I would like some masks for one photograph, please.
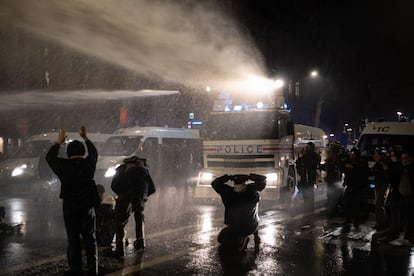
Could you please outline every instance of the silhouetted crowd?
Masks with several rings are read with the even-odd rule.
[[[375,216],[376,237],[381,240],[394,240],[402,235],[406,244],[414,244],[414,221],[411,214],[414,209],[414,155],[412,151],[399,146],[389,147],[378,147],[368,156],[362,156],[360,150],[355,147],[347,151],[338,141],[329,144],[326,156],[325,162],[320,163],[320,155],[315,150],[313,143],[308,143],[305,151],[300,155],[296,161],[299,178],[298,186],[303,195],[305,206],[305,211],[313,211],[313,192],[316,179],[316,175],[321,171],[325,172],[324,180],[327,186],[327,198],[328,216],[336,216],[340,215],[344,217],[344,229],[349,229],[353,226],[357,230],[367,218],[372,206]]]

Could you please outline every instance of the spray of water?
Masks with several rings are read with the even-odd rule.
[[[246,79],[265,76],[261,56],[255,47],[240,31],[236,23],[227,15],[216,7],[203,4],[198,1],[114,0],[78,0],[66,1],[44,0],[1,0],[0,7],[2,13],[17,24],[40,35],[45,36],[77,50],[147,76],[157,75],[167,81],[179,82],[185,85],[204,87],[208,85],[216,89],[235,90],[246,87]]]
[[[95,90],[83,90],[65,91],[65,93],[58,93],[46,91],[29,91],[9,93],[4,93],[0,94],[0,100],[3,104],[0,106],[0,110],[4,111],[30,107],[35,108],[44,107],[45,104],[64,105],[68,105],[75,104],[80,101],[84,103],[98,99],[103,100],[113,100],[128,99],[140,97],[164,96],[178,94],[180,91],[170,90],[155,90],[145,89],[140,91],[122,90],[109,91]]]

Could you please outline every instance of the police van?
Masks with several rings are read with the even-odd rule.
[[[52,178],[52,172],[46,162],[45,157],[47,152],[56,141],[58,137],[58,132],[47,132],[34,135],[28,138],[17,150],[11,157],[0,163],[0,181],[4,181],[11,182],[25,180],[34,180],[43,179],[50,180]],[[75,140],[83,141],[78,132],[66,132],[67,137],[64,144],[61,145],[58,156],[67,158],[66,151],[66,146],[70,141]],[[110,136],[110,134],[96,133],[87,133],[88,138],[92,141],[98,150]]]
[[[371,122],[367,124],[361,133],[358,141],[357,146],[361,150],[361,155],[369,159],[372,157],[373,153],[376,148],[380,148],[387,152],[390,147],[400,147],[406,149],[414,149],[414,123],[408,122],[398,122],[392,121],[390,122]]]
[[[122,162],[126,158],[135,155],[146,159],[152,176],[158,183],[173,179],[175,177],[190,177],[195,174],[202,161],[202,141],[200,137],[198,129],[173,128],[165,127],[138,127],[124,128],[115,131],[105,143],[102,148],[99,155],[95,177],[96,182],[105,186],[107,191],[110,192],[110,184],[116,169]]]
[[[370,170],[374,165],[373,156],[375,149],[379,149],[385,153],[392,147],[414,151],[414,123],[408,122],[400,122],[392,121],[390,122],[371,122],[366,125],[360,135],[357,145],[361,152],[361,156],[367,160]],[[375,187],[374,178],[371,174],[368,180],[369,189],[367,197],[368,195],[368,202],[373,204],[374,198],[374,191]]]

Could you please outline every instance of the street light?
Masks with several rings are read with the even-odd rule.
[[[316,70],[312,70],[314,71],[311,71],[310,75],[312,78],[316,78],[318,75],[318,71]]]

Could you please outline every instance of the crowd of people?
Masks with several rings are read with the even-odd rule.
[[[303,195],[305,211],[313,211],[314,200],[313,195],[314,186],[316,182],[316,175],[323,171],[325,172],[325,181],[327,188],[327,200],[328,216],[342,215],[344,219],[344,230],[349,229],[353,226],[356,230],[362,224],[370,211],[369,204],[372,199],[375,218],[376,239],[384,240],[392,240],[398,238],[404,232],[404,242],[414,244],[414,221],[411,216],[414,205],[414,155],[410,150],[397,146],[387,148],[379,147],[372,152],[372,159],[366,156],[362,156],[360,150],[355,147],[348,151],[338,142],[329,143],[325,162],[321,164],[320,154],[316,151],[313,142],[308,142],[305,151],[295,160],[299,177],[298,186]],[[372,189],[375,195],[371,199]]]

